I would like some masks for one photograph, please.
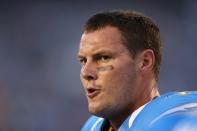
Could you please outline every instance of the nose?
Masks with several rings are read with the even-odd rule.
[[[97,78],[97,69],[96,64],[95,64],[91,62],[87,62],[81,69],[81,77],[86,80],[90,81],[91,80],[96,80]]]

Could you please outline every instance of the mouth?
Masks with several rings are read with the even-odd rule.
[[[88,88],[87,90],[87,94],[88,98],[92,98],[91,99],[97,96],[100,92],[100,90],[98,89],[92,88]]]

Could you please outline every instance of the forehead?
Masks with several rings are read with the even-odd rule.
[[[126,50],[126,48],[123,44],[123,41],[122,36],[119,30],[115,27],[108,26],[108,27],[91,32],[87,32],[83,33],[82,37],[81,38],[79,50],[79,54],[85,54],[90,52],[94,52],[98,50],[103,50],[107,49],[108,50],[119,51]]]

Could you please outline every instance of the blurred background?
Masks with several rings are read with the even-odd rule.
[[[76,57],[83,26],[87,18],[96,13],[102,11],[118,9],[126,9],[139,11],[153,18],[160,27],[164,53],[159,82],[159,89],[162,94],[170,91],[197,90],[197,62],[196,58],[197,54],[197,1],[191,0],[118,0],[90,0],[72,1],[42,0],[44,1],[32,0],[21,1],[13,0],[7,0],[5,1],[0,1],[0,131],[78,131],[90,115],[87,110],[87,105],[84,93],[79,77],[80,66]]]

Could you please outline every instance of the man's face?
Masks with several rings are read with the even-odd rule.
[[[137,60],[133,59],[127,48],[122,44],[122,38],[121,34],[117,28],[108,26],[102,29],[92,32],[84,33],[81,39],[79,51],[79,60],[82,66],[81,69],[80,77],[87,96],[89,111],[94,114],[100,116],[105,117],[108,115],[115,115],[122,112],[130,109],[135,102],[139,93],[138,84],[138,67]]]

